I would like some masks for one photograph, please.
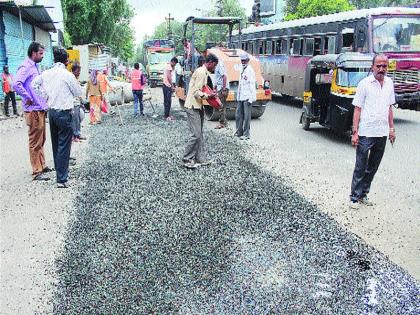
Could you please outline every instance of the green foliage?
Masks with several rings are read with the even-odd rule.
[[[134,53],[133,40],[134,42],[134,32],[129,26],[131,20],[134,15],[133,11],[126,0],[62,0],[66,31],[69,33],[72,44],[78,45],[99,42],[111,47],[115,54],[125,59],[130,58]]]
[[[350,4],[348,0],[300,0],[295,13],[289,13],[285,18],[285,20],[291,20],[308,17],[317,16],[335,13],[354,9],[354,7]]]
[[[67,49],[67,47],[71,47],[72,46],[70,34],[66,31],[65,30],[63,34],[64,40],[64,45]]]
[[[392,6],[409,6],[413,5],[417,3],[417,0],[351,0],[350,2],[357,8],[359,9],[364,8],[385,7]]]

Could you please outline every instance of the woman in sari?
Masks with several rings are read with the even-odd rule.
[[[94,125],[95,124],[101,124],[101,105],[103,96],[100,85],[97,79],[98,70],[92,70],[90,74],[90,78],[88,82],[86,92],[86,96],[89,100],[90,106],[90,124]]]

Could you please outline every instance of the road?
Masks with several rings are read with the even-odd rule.
[[[115,117],[106,117],[102,125],[83,129],[90,140],[75,147],[79,166],[71,171],[72,189],[58,192],[50,182],[39,186],[30,182],[25,129],[16,121],[0,121],[1,151],[2,226],[1,243],[1,292],[1,309],[3,314],[65,314],[112,313],[141,314],[145,313],[216,314],[272,313],[351,314],[415,314],[419,276],[416,243],[419,238],[415,223],[420,193],[413,188],[418,176],[409,165],[420,165],[414,136],[419,134],[419,113],[397,112],[396,125],[398,140],[393,150],[389,145],[370,196],[377,203],[374,208],[348,211],[347,196],[355,154],[347,139],[333,136],[325,129],[315,127],[306,133],[297,123],[300,111],[297,105],[272,102],[262,118],[252,122],[252,138],[249,143],[230,138],[232,130],[211,130],[215,123],[207,123],[205,134],[209,156],[215,163],[194,173],[183,169],[179,162],[187,134],[184,115],[174,106],[177,120],[171,125],[158,118],[132,119],[129,106],[123,110],[124,125]],[[154,101],[162,112],[161,89],[154,89]]]
[[[420,147],[419,143],[420,127],[420,112],[395,110],[395,126],[398,139],[393,147],[388,143],[384,157],[371,187],[370,199],[375,203],[374,207],[350,211],[348,207],[351,179],[355,161],[355,151],[347,137],[337,135],[318,124],[312,124],[309,131],[304,131],[298,123],[301,112],[300,102],[287,102],[277,98],[269,104],[263,118],[252,122],[252,141],[260,147],[261,151],[252,152],[250,158],[254,158],[272,172],[289,179],[289,183],[307,198],[316,204],[326,213],[370,244],[386,254],[395,262],[407,270],[418,279],[420,279],[419,256],[420,188]],[[254,157],[258,153],[258,159]]]

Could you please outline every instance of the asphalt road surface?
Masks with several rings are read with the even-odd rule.
[[[346,138],[334,136],[321,127],[305,132],[298,124],[300,108],[293,104],[282,105],[272,102],[262,118],[252,122],[252,141],[244,142],[231,137],[233,130],[213,130],[214,123],[205,124],[206,149],[214,164],[195,170],[186,170],[179,164],[187,135],[184,113],[174,110],[177,120],[171,124],[150,116],[150,108],[146,108],[147,117],[140,119],[131,118],[131,106],[123,110],[124,125],[117,117],[106,117],[102,125],[83,129],[90,139],[76,148],[78,166],[71,171],[71,191],[57,191],[51,183],[35,187],[25,172],[29,166],[25,148],[25,129],[16,125],[1,126],[2,146],[9,149],[2,156],[2,201],[2,222],[14,225],[2,232],[2,269],[2,314],[93,314],[416,314],[419,304],[417,215],[419,196],[414,184],[419,182],[413,165],[420,165],[415,134],[419,134],[419,113],[396,112],[397,141],[393,150],[389,145],[372,189],[371,199],[377,204],[372,208],[349,211],[347,201],[355,153]],[[154,101],[160,103],[161,89],[155,89]]]

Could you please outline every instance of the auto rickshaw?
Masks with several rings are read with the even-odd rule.
[[[373,54],[365,54],[350,52],[339,54],[317,55],[308,62],[305,74],[305,90],[303,94],[303,111],[300,119],[303,129],[309,130],[311,123],[317,122],[321,125],[340,133],[344,133],[351,132],[353,112],[354,107],[352,103],[358,83],[370,73],[372,64]]]
[[[191,60],[184,59],[183,66],[182,77],[177,82],[175,93],[179,100],[181,107],[184,105],[191,76],[194,71],[198,66],[198,60],[210,53],[215,55],[224,64],[227,74],[230,87],[229,93],[226,100],[226,113],[227,119],[234,119],[236,108],[236,95],[239,82],[240,72],[242,68],[240,56],[246,52],[240,49],[233,49],[222,47],[209,47],[214,45],[206,45],[206,51],[201,55],[196,53],[194,45],[196,24],[204,24],[229,25],[228,47],[230,46],[233,26],[239,24],[240,29],[241,19],[237,17],[189,17],[184,24],[184,38],[186,39],[188,26],[191,26],[192,34],[190,44],[192,53]],[[251,117],[258,118],[262,116],[265,110],[266,104],[270,101],[272,96],[268,81],[263,79],[259,60],[251,55],[248,54],[250,58],[250,64],[255,72],[257,88],[257,100],[252,104]],[[219,119],[219,111],[210,106],[205,100],[204,103],[204,109],[206,120],[215,121]],[[214,74],[209,77],[208,87],[213,87]]]

